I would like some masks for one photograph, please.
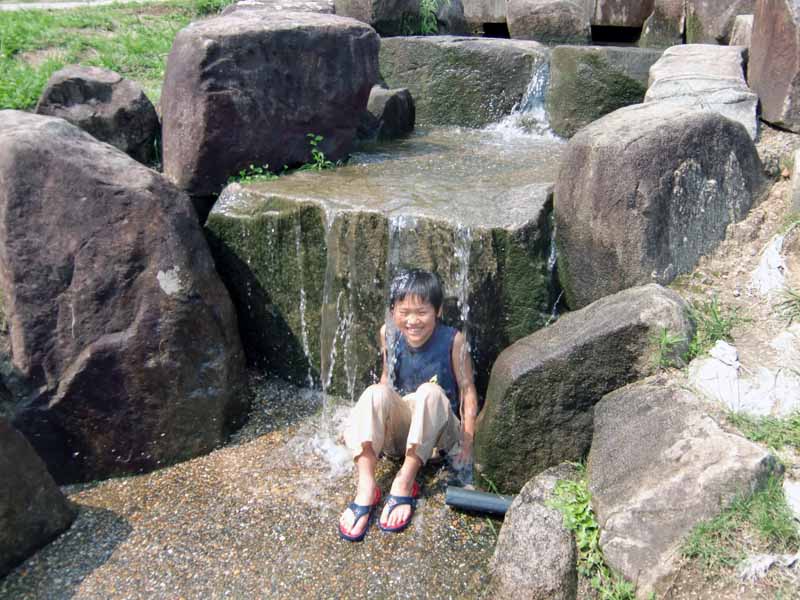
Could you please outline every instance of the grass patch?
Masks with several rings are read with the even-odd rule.
[[[795,550],[800,541],[797,529],[791,511],[786,503],[780,479],[771,477],[763,489],[747,497],[737,498],[728,508],[715,518],[699,525],[690,533],[682,548],[683,557],[698,560],[709,574],[717,573],[724,568],[733,568],[748,555],[742,541],[749,536],[756,536],[766,552],[777,553]]]
[[[34,107],[47,81],[53,72],[69,64],[101,67],[113,70],[141,84],[154,104],[159,100],[167,57],[177,32],[192,21],[218,11],[233,0],[174,0],[170,2],[148,5],[131,4],[55,11],[24,11],[4,12],[0,24],[0,109],[30,109]],[[24,54],[48,49],[57,49],[59,55],[35,66],[24,60]]]
[[[727,420],[741,432],[747,439],[763,444],[776,451],[788,446],[800,451],[800,411],[785,419],[768,416],[762,417],[755,417],[742,413],[731,413],[727,415]]]
[[[578,552],[578,563],[577,567],[579,575],[586,578],[601,600],[635,600],[635,586],[611,570],[605,563],[599,543],[600,529],[590,505],[591,497],[586,479],[585,465],[579,464],[578,469],[580,477],[577,481],[559,481],[554,489],[553,498],[548,504],[562,513],[565,527],[574,533]]]
[[[776,304],[775,308],[783,318],[787,319],[789,325],[795,321],[800,321],[800,291],[787,287],[782,290],[781,295],[781,301]]]
[[[746,320],[738,314],[737,309],[726,309],[720,305],[717,298],[713,297],[713,299],[691,306],[690,315],[695,325],[695,334],[689,345],[687,359],[690,360],[707,352],[713,347],[716,342],[721,340],[729,342],[733,342],[732,329]]]
[[[653,359],[654,367],[658,370],[664,370],[669,368],[679,366],[680,358],[679,346],[686,341],[686,337],[671,333],[665,326],[658,334],[651,337],[651,342],[655,348],[655,354]]]

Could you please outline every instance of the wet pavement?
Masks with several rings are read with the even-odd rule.
[[[487,569],[500,523],[451,511],[444,503],[444,489],[450,474],[443,465],[428,465],[420,476],[423,488],[421,501],[411,527],[401,534],[385,534],[373,525],[363,543],[353,544],[338,539],[335,522],[354,492],[354,478],[349,459],[319,430],[319,396],[279,382],[256,379],[252,418],[227,446],[205,456],[149,474],[63,488],[81,510],[72,528],[0,581],[0,598],[376,598],[479,598],[487,580]],[[383,458],[379,466],[379,480],[385,494],[397,465]]]

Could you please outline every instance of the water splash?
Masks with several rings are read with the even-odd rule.
[[[312,373],[312,362],[308,337],[308,332],[306,318],[306,297],[302,256],[302,250],[301,239],[302,233],[299,221],[295,226],[295,241],[297,264],[300,280],[300,299],[299,310],[300,316],[301,338],[304,355],[308,364],[307,383],[309,388],[314,388],[314,381]]]
[[[531,79],[521,100],[512,110],[510,114],[497,123],[486,126],[485,131],[500,135],[503,139],[508,140],[522,136],[532,136],[552,140],[560,139],[550,128],[549,119],[545,106],[545,96],[550,77],[550,70],[549,61],[545,60],[534,66]]]
[[[470,227],[460,226],[455,231],[454,250],[456,261],[456,296],[460,313],[461,329],[465,342],[462,348],[457,367],[459,372],[455,374],[459,381],[464,380],[464,369],[470,353],[469,315],[470,311],[469,296],[470,287],[469,276],[470,259],[472,248],[473,235]]]

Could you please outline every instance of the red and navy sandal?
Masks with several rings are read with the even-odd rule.
[[[352,542],[358,542],[363,540],[368,530],[373,517],[373,509],[380,503],[381,497],[380,489],[376,486],[372,504],[368,505],[361,505],[351,502],[347,507],[354,515],[353,527],[354,527],[363,516],[368,515],[368,519],[363,531],[358,536],[353,536],[341,528],[341,524],[338,525],[339,536],[343,539]]]
[[[420,488],[416,481],[415,481],[412,487],[411,496],[404,496],[388,495],[385,506],[389,508],[387,518],[396,507],[404,505],[409,505],[411,509],[408,519],[393,527],[386,526],[380,521],[378,525],[383,532],[398,533],[406,529],[411,522],[416,506],[416,502],[420,495]]]

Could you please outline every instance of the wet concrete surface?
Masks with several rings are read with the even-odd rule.
[[[63,488],[81,510],[73,527],[0,581],[0,598],[417,598],[479,598],[487,580],[487,569],[500,523],[451,511],[444,503],[444,489],[450,473],[441,465],[428,465],[421,474],[422,498],[411,527],[401,534],[385,534],[373,525],[362,543],[354,544],[340,540],[336,528],[338,517],[354,493],[354,475],[346,455],[339,454],[325,436],[319,434],[319,397],[283,383],[255,380],[256,393],[251,419],[227,446],[205,456],[149,474]],[[383,458],[379,465],[379,481],[386,494],[397,465]]]

